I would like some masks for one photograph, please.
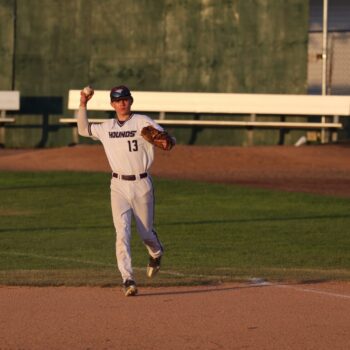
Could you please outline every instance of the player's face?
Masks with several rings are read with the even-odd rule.
[[[128,98],[124,99],[119,99],[121,100],[111,102],[112,107],[114,108],[118,115],[119,116],[125,116],[125,115],[129,116],[131,108],[132,102],[132,100]]]

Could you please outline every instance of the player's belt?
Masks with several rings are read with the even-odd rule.
[[[124,180],[130,181],[134,181],[139,178],[141,179],[146,177],[149,175],[146,173],[139,174],[139,176],[133,175],[120,175],[116,173],[112,173],[112,176],[116,178],[118,178]]]

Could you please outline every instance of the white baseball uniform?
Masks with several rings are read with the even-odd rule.
[[[143,127],[151,125],[163,132],[163,129],[148,116],[132,113],[126,121],[120,122],[115,118],[102,123],[88,123],[88,134],[82,134],[100,140],[103,146],[111,168],[113,172],[111,182],[111,201],[113,220],[116,232],[116,253],[118,266],[124,283],[127,280],[134,280],[131,259],[130,243],[131,239],[131,225],[132,215],[135,219],[137,230],[147,249],[150,256],[157,258],[163,254],[163,248],[153,227],[154,213],[154,194],[152,181],[148,172],[154,158],[154,146],[145,140],[140,134]],[[80,108],[78,119],[86,121],[86,108]]]

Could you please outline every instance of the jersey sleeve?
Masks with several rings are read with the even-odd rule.
[[[151,125],[152,126],[158,130],[160,131],[164,131],[164,129],[157,123],[152,119],[151,118],[147,116],[143,116],[143,123],[142,127],[146,127]]]
[[[101,140],[103,132],[103,125],[99,123],[89,123],[88,126],[88,130],[89,136],[96,140]]]

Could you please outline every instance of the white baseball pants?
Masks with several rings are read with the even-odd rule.
[[[134,280],[133,274],[130,242],[131,244],[131,226],[132,216],[134,216],[137,230],[150,255],[154,258],[161,256],[163,252],[162,246],[153,227],[154,213],[154,197],[153,186],[150,176],[142,179],[137,179],[134,181],[129,181],[116,178],[112,178],[111,183],[111,203],[113,219],[116,232],[116,255],[118,267],[124,282],[129,279]]]

